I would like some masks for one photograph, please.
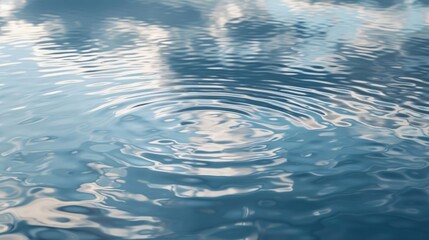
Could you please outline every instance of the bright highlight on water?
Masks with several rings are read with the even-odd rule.
[[[364,0],[360,1],[260,0],[247,1],[229,0],[0,0],[0,239],[182,239],[210,239],[379,240],[429,240],[429,2],[425,0]]]

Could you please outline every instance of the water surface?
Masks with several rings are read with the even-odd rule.
[[[208,0],[204,1],[188,0],[0,0],[0,239],[248,239],[349,240],[428,240],[429,234],[429,2],[424,0],[333,1],[281,0]]]

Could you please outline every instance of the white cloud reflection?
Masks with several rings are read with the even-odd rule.
[[[27,1],[25,0],[2,0],[0,3],[0,17],[7,17],[11,16],[14,12],[26,4]]]

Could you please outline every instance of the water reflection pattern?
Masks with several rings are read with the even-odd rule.
[[[429,4],[426,0],[390,1],[223,0],[218,1],[170,0],[1,0],[0,8],[0,237],[6,239],[349,239],[429,239],[428,162],[429,154]]]

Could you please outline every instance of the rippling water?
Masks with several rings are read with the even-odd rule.
[[[225,239],[428,240],[429,234],[429,2],[424,0],[333,1],[281,0],[202,0],[0,0],[0,239]]]

